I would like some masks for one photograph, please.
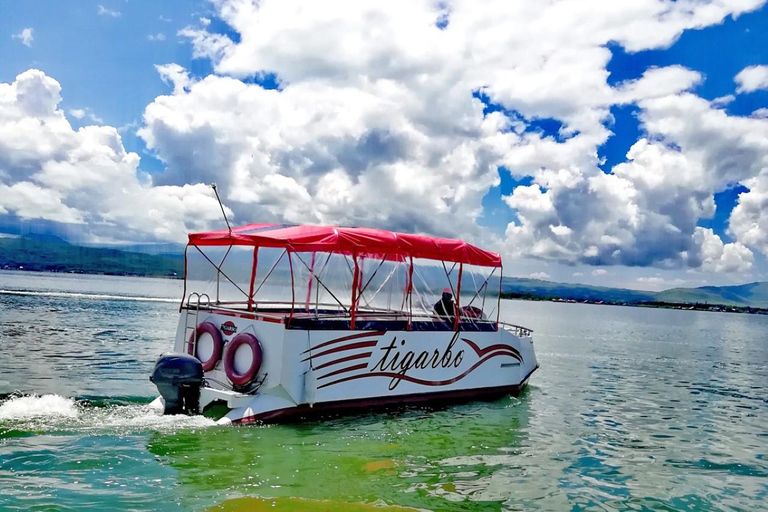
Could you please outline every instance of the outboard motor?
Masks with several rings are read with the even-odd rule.
[[[199,414],[200,391],[203,381],[203,370],[202,363],[195,357],[185,354],[170,354],[159,356],[150,379],[157,387],[165,403],[164,414]]]

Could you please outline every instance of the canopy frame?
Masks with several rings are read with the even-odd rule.
[[[411,330],[413,318],[414,258],[440,261],[450,288],[455,298],[452,330],[459,331],[461,324],[461,287],[465,264],[493,269],[469,301],[470,306],[481,293],[484,307],[489,281],[496,271],[502,269],[500,256],[458,240],[435,238],[372,229],[313,226],[290,226],[274,224],[251,224],[226,230],[189,234],[189,245],[185,248],[184,294],[187,289],[187,249],[193,246],[216,270],[216,304],[221,304],[219,289],[222,276],[244,295],[248,311],[259,310],[258,301],[254,299],[286,254],[290,271],[291,301],[286,323],[290,324],[295,315],[296,289],[293,260],[294,254],[309,273],[305,303],[306,313],[310,313],[311,296],[315,295],[315,316],[320,313],[319,292],[322,287],[350,319],[350,330],[355,330],[355,325],[361,312],[361,301],[365,302],[367,311],[378,311],[371,303],[398,268],[394,267],[369,299],[364,294],[385,262],[390,261],[407,264],[406,284],[399,311],[407,315],[407,330]],[[320,278],[334,253],[342,256],[352,276],[351,300],[349,308]],[[252,246],[253,251],[247,292],[221,269],[233,246]],[[257,278],[259,251],[263,249],[283,249],[259,284]],[[227,247],[224,255],[218,265],[201,248],[210,246]],[[363,259],[380,260],[369,276],[363,269]],[[316,259],[317,252],[329,254],[322,266]],[[311,265],[307,263],[301,255],[302,251],[312,253]],[[458,278],[455,288],[451,275],[458,265]],[[499,293],[496,315],[496,327],[498,330],[500,298]],[[397,305],[388,303],[387,308],[380,311],[397,312],[388,308]],[[501,274],[499,274],[499,292],[501,292]],[[315,266],[320,266],[319,275]]]
[[[412,257],[489,267],[501,267],[501,259],[499,254],[484,250],[460,240],[418,235],[366,228],[272,224],[250,224],[225,230],[189,234],[189,243],[198,246],[229,246],[238,245],[280,248],[286,249],[290,252],[332,252],[350,255],[360,255],[364,254],[387,256],[391,259],[400,259]]]

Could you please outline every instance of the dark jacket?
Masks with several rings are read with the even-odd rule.
[[[445,321],[452,325],[454,323],[455,313],[455,302],[451,299],[447,299],[441,298],[434,306],[435,314]]]

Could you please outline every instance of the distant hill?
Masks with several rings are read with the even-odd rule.
[[[146,244],[111,245],[99,244],[83,244],[84,246],[108,249],[112,249],[129,252],[141,253],[153,255],[160,255],[178,258],[183,258],[186,245],[174,243],[157,243],[151,244]]]
[[[551,299],[555,298],[567,300],[634,304],[645,303],[688,304],[702,304],[759,308],[768,308],[768,282],[761,282],[732,286],[709,286],[697,288],[677,288],[659,292],[655,292],[551,282],[533,279],[515,278],[504,278],[502,284],[502,293],[523,298]]]
[[[69,242],[55,235],[49,234],[30,233],[22,235],[18,238],[22,239],[29,240],[37,242],[57,244],[69,245]]]
[[[82,247],[106,249],[111,249],[120,251],[141,253],[153,255],[160,255],[178,258],[183,258],[186,245],[177,243],[154,243],[132,244],[115,244],[93,243],[78,243]],[[21,236],[11,238],[21,238],[41,242],[65,245],[70,245],[70,242],[54,235],[46,234],[29,233]]]
[[[664,291],[656,294],[656,300],[666,302],[691,303],[702,303],[745,306],[764,308],[768,308],[768,282],[755,282],[743,285],[718,287],[710,286],[695,288],[677,288]]]
[[[181,277],[184,271],[183,246],[176,244],[145,244],[121,246],[121,250],[110,248],[73,245],[54,235],[30,234],[12,238],[0,238],[0,269],[20,269],[37,271],[69,272],[99,274],[151,276],[160,277]],[[697,288],[678,288],[657,292],[553,282],[526,278],[505,277],[502,282],[502,293],[509,297],[540,300],[553,299],[624,304],[658,303],[673,304],[701,304],[759,308],[768,308],[768,282],[758,282],[735,286],[709,286]],[[421,276],[429,281],[434,277],[426,269]],[[440,281],[445,278],[440,269]]]
[[[558,298],[567,300],[588,301],[601,301],[617,303],[637,303],[657,300],[656,293],[636,290],[592,286],[577,284],[559,283],[533,279],[505,277],[502,282],[502,293],[534,296],[542,298]]]
[[[70,272],[101,274],[154,276],[159,277],[173,277],[183,275],[183,259],[171,256],[159,256],[116,250],[72,245],[56,237],[46,236],[42,238],[25,236],[16,238],[0,238],[0,269],[21,269],[35,271]]]

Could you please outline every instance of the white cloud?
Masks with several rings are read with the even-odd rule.
[[[442,30],[435,24],[446,15],[431,2],[392,2],[384,9],[369,3],[241,2],[217,1],[217,15],[239,33],[239,42],[205,29],[205,22],[178,32],[191,41],[195,57],[212,59],[218,74],[189,86],[185,74],[174,70],[174,95],[157,99],[145,112],[146,127],[139,132],[169,166],[163,183],[181,184],[188,174],[210,181],[212,168],[228,168],[229,201],[256,216],[290,221],[367,224],[450,235],[489,238],[475,225],[485,191],[497,181],[495,167],[504,164],[516,175],[533,175],[533,185],[518,188],[504,201],[517,211],[519,221],[507,228],[506,253],[596,264],[697,265],[694,231],[698,218],[713,214],[712,194],[720,181],[704,179],[709,171],[699,159],[656,139],[639,141],[625,166],[606,176],[597,166],[596,148],[611,135],[605,126],[611,105],[683,97],[703,79],[699,73],[677,66],[648,70],[641,79],[610,88],[605,67],[611,55],[604,45],[613,40],[631,51],[669,46],[685,28],[699,28],[757,7],[761,2],[709,5],[706,9],[672,2],[637,1],[623,3],[561,2],[528,8],[507,2],[492,2],[480,11],[468,2],[452,2]],[[481,103],[471,93],[480,90],[490,99],[530,119],[553,117],[562,121],[564,142],[520,130],[522,118],[498,112],[483,116]],[[274,72],[282,92],[270,91],[226,77],[247,77]],[[190,159],[183,147],[203,147],[207,157]]]
[[[750,191],[739,194],[739,200],[731,215],[729,225],[729,233],[742,243],[748,246],[756,248],[768,255],[768,165],[760,175],[745,182]]]
[[[511,255],[554,259],[570,263],[673,267],[710,265],[721,270],[744,267],[751,245],[734,234],[740,247],[696,230],[698,220],[714,213],[713,193],[759,175],[765,153],[763,119],[731,116],[719,108],[725,100],[709,102],[691,93],[704,77],[679,65],[646,70],[642,78],[611,87],[608,82],[609,42],[621,45],[629,52],[670,46],[685,29],[699,29],[759,7],[763,0],[722,0],[706,3],[639,0],[620,2],[573,0],[534,3],[490,1],[479,10],[474,2],[458,0],[442,6],[431,0],[386,2],[215,1],[216,13],[239,37],[210,32],[203,18],[178,33],[191,42],[194,58],[212,58],[215,74],[198,80],[175,63],[157,67],[162,79],[173,86],[173,94],[156,98],[146,109],[140,135],[168,168],[152,177],[152,184],[182,190],[184,184],[217,181],[239,219],[368,225],[468,238]],[[597,149],[610,137],[611,106],[637,104],[645,136],[634,144],[625,161],[607,174],[600,169]],[[476,224],[488,189],[499,183],[497,168],[505,165],[515,177],[532,176],[532,185],[519,187],[503,201],[515,210],[517,220],[506,228],[506,240],[499,240]],[[527,121],[553,118],[563,123],[557,137],[525,129]],[[281,90],[267,90],[252,82],[254,77],[277,81]],[[478,93],[504,108],[486,115]]]
[[[735,100],[735,95],[726,95],[725,96],[719,97],[711,101],[712,106],[717,107],[723,107],[729,104]]]
[[[80,120],[86,118],[97,124],[103,124],[103,119],[99,117],[92,112],[90,108],[75,108],[69,110],[69,114],[74,118]]]
[[[697,244],[701,249],[702,270],[706,271],[723,272],[748,272],[752,267],[754,258],[752,252],[739,242],[724,244],[720,238],[710,229],[697,227],[694,236],[700,242]]]
[[[481,199],[498,178],[491,159],[496,151],[491,140],[498,136],[495,126],[483,122],[480,109],[469,101],[465,115],[479,115],[478,127],[464,134],[441,133],[396,108],[397,101],[388,84],[379,84],[380,93],[318,84],[297,84],[279,92],[224,77],[210,77],[192,85],[178,67],[160,70],[174,84],[175,94],[157,99],[145,110],[145,128],[138,131],[150,147],[168,162],[168,169],[160,179],[163,183],[181,184],[191,175],[204,182],[219,181],[227,200],[252,218],[305,222],[356,224],[393,227],[410,231],[452,234],[476,232]],[[192,146],[198,149],[194,158],[188,151]],[[219,169],[231,169],[223,176]]]
[[[166,37],[162,32],[155,34],[149,34],[147,37],[148,40],[154,42],[158,42],[163,41],[167,38]]]
[[[730,116],[714,104],[687,92],[685,85],[696,80],[678,80],[678,85],[664,90],[643,84],[647,73],[637,84],[624,84],[621,92],[633,97],[640,109],[639,117],[650,138],[637,141],[627,154],[627,162],[614,166],[612,175],[581,165],[578,170],[531,171],[535,183],[525,188],[518,187],[506,200],[517,212],[519,220],[507,228],[508,246],[519,254],[594,264],[654,265],[664,267],[693,266],[720,272],[741,272],[750,267],[753,258],[749,247],[764,251],[767,247],[761,244],[766,227],[752,201],[759,202],[760,192],[743,198],[744,205],[731,220],[731,231],[737,239],[736,244],[724,244],[717,235],[699,233],[696,227],[698,219],[714,215],[714,193],[740,182],[750,183],[768,167],[768,120],[754,117]],[[570,236],[554,236],[552,225],[567,225],[571,230]],[[710,243],[710,253],[701,245]],[[678,70],[671,75],[683,76]]]
[[[220,59],[228,49],[232,47],[233,43],[230,38],[225,35],[207,32],[204,28],[200,29],[192,27],[187,27],[177,32],[179,36],[189,38],[193,44],[193,58],[208,58],[216,60]]]
[[[154,239],[167,240],[183,240],[187,231],[209,228],[209,221],[219,221],[220,213],[212,191],[203,184],[176,186],[154,186],[150,177],[137,173],[139,158],[135,153],[126,152],[116,129],[108,126],[87,126],[74,131],[59,107],[61,88],[58,82],[37,70],[29,70],[19,75],[13,83],[0,83],[0,213],[27,219],[42,219],[59,222],[81,224],[94,236],[120,240]],[[73,109],[76,114],[90,115],[88,109]]]
[[[23,181],[8,186],[0,182],[0,212],[5,213],[12,212],[22,219],[39,219],[50,220],[65,223],[84,223],[80,212],[63,204],[60,194],[54,189],[41,187],[31,182]]]
[[[121,16],[122,14],[120,11],[114,10],[107,8],[100,4],[98,7],[97,11],[98,15],[116,18]]]
[[[172,85],[174,89],[174,94],[181,94],[189,89],[189,87],[195,83],[190,77],[188,72],[178,64],[172,63],[171,64],[157,65],[155,67],[164,83]]]
[[[21,43],[28,47],[31,47],[34,40],[34,32],[33,28],[23,28],[19,33],[12,36],[13,39],[17,39],[21,41]]]
[[[748,93],[763,89],[768,89],[768,65],[755,65],[747,67],[742,70],[735,76],[734,80],[738,86],[736,91],[739,93]]]
[[[645,71],[641,79],[625,82],[618,87],[617,96],[625,102],[631,102],[669,96],[689,90],[702,81],[702,77],[699,73],[680,66],[675,65],[661,68],[651,68]]]
[[[684,286],[686,285],[691,285],[683,279],[678,278],[670,279],[663,278],[663,277],[654,276],[652,277],[639,277],[634,284],[634,288],[652,291],[660,291],[671,288]]]
[[[608,273],[607,270],[600,268],[598,269],[596,269],[591,272],[592,276],[603,276],[607,274]]]
[[[157,18],[161,21],[166,22],[172,22],[172,19],[168,17],[162,16],[164,15],[161,15]]]
[[[551,276],[545,272],[537,272],[529,274],[531,275],[528,276],[533,279],[542,280],[547,280],[551,279]]]

